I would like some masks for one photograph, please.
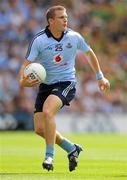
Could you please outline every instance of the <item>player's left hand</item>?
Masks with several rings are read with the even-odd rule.
[[[100,80],[98,80],[98,84],[100,91],[105,92],[105,93],[109,91],[110,89],[110,84],[109,80],[104,77]]]

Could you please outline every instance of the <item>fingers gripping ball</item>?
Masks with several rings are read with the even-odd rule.
[[[28,76],[33,80],[37,80],[35,79],[39,80],[40,83],[44,82],[46,77],[46,70],[45,69],[41,64],[37,63],[32,63],[27,66],[26,67],[24,71],[24,75],[26,76],[30,75]]]
[[[101,86],[100,88],[103,92],[105,88],[104,85],[101,85]]]

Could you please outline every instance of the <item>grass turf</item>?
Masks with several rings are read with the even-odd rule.
[[[81,144],[85,150],[81,154],[79,158],[79,164],[77,169],[73,172],[69,172],[68,168],[68,164],[67,155],[61,148],[55,145],[55,153],[54,172],[48,172],[42,169],[41,164],[44,158],[45,150],[45,146],[44,142],[40,137],[35,135],[34,132],[12,131],[7,131],[3,132],[0,132],[0,179],[7,180],[41,180],[39,179],[46,180],[106,180],[120,180],[127,179],[127,135],[109,134],[74,134],[66,135],[66,137],[77,143]]]

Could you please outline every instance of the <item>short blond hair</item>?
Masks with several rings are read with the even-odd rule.
[[[57,6],[53,6],[48,9],[46,13],[46,18],[48,23],[50,18],[54,18],[55,16],[55,11],[60,10],[65,10],[66,12],[66,8],[65,7],[60,5],[55,5]]]

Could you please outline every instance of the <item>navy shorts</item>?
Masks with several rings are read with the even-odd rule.
[[[69,104],[71,100],[75,97],[76,88],[75,87],[76,83],[74,82],[68,81],[64,81],[66,82],[60,82],[53,84],[49,85],[45,84],[40,84],[39,89],[35,103],[35,109],[34,113],[38,112],[42,112],[43,106],[44,103],[48,96],[52,94],[57,96],[62,100],[63,106],[66,105],[71,105]]]

